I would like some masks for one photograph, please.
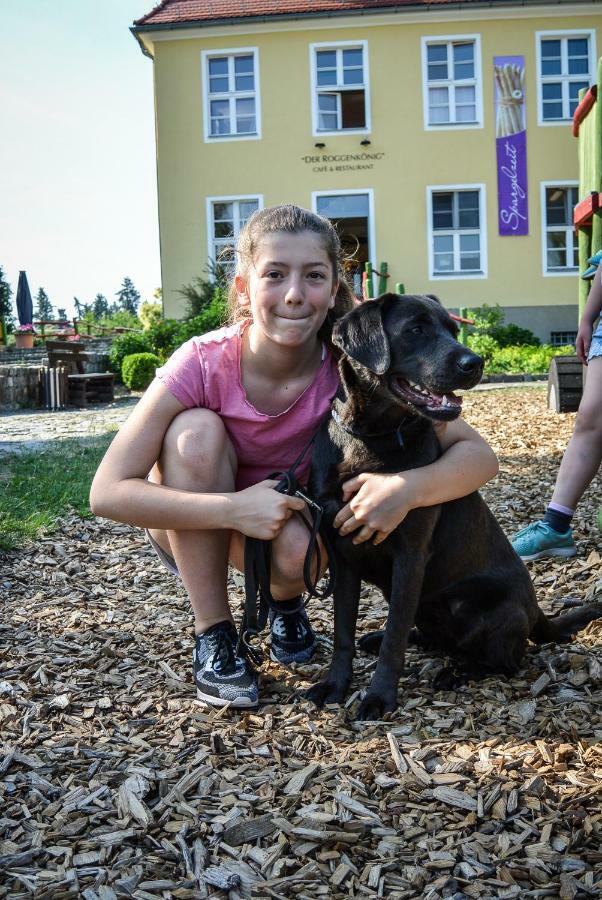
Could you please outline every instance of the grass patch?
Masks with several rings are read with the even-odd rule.
[[[89,489],[97,467],[114,434],[107,433],[86,444],[72,440],[66,440],[46,450],[6,455],[0,461],[0,550],[9,550],[37,537],[43,529],[47,531],[54,528],[59,517],[73,512],[85,518],[92,517],[88,502]]]

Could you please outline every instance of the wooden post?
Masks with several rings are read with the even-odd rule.
[[[405,294],[405,287],[403,283],[398,282],[395,286],[395,291],[396,293],[401,295]]]
[[[366,298],[370,299],[374,297],[373,276],[373,272],[372,265],[369,261],[365,263],[366,279]]]
[[[459,328],[459,332],[458,339],[462,344],[466,345],[467,341],[468,332],[467,331],[467,326],[465,323],[461,323]],[[467,318],[467,308],[459,308],[459,314],[461,318]]]
[[[378,291],[379,295],[385,293],[387,288],[388,264],[382,261],[380,269],[378,284]]]

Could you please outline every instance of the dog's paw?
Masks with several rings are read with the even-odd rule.
[[[348,692],[349,683],[340,684],[330,680],[326,679],[310,687],[305,693],[305,697],[311,701],[320,708],[326,704],[335,703],[339,704],[343,702]]]
[[[385,713],[392,712],[397,708],[397,696],[386,697],[376,694],[367,693],[360,704],[356,715],[356,719],[364,721],[373,721],[382,719]]]
[[[455,691],[464,686],[468,683],[470,677],[467,670],[454,666],[446,666],[439,670],[433,680],[432,687],[435,692],[444,691]]]
[[[378,656],[384,635],[384,631],[375,631],[362,636],[358,640],[358,646],[360,650],[366,653]]]

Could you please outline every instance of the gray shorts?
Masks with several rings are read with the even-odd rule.
[[[152,537],[148,529],[145,529],[146,536],[151,546],[164,566],[173,574],[179,576],[179,572],[174,558],[161,547]]]
[[[592,339],[588,356],[588,362],[597,357],[602,357],[602,318],[600,318],[592,336]]]

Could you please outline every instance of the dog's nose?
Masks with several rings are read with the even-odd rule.
[[[457,362],[458,368],[465,374],[475,374],[478,372],[482,371],[484,364],[483,358],[473,353],[469,353],[467,352],[460,357]]]

